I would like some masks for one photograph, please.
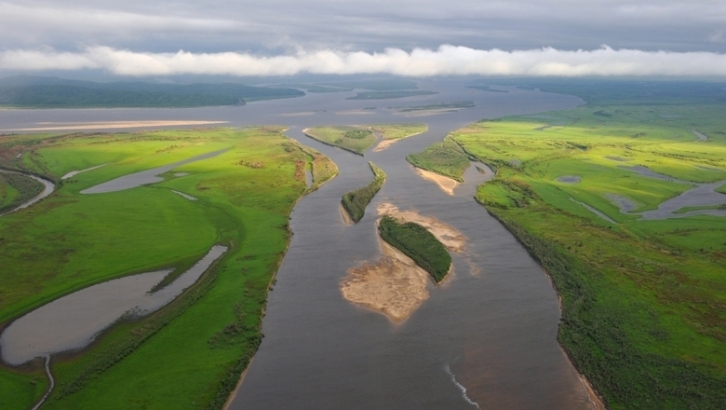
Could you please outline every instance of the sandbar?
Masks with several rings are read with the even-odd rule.
[[[42,127],[34,127],[14,129],[14,131],[49,131],[74,130],[118,129],[154,127],[179,126],[198,125],[223,124],[230,121],[115,121],[113,122],[94,122],[72,123],[39,123]]]
[[[400,323],[409,317],[429,296],[427,288],[429,274],[421,268],[411,259],[379,238],[381,249],[384,255],[374,263],[366,262],[356,267],[349,269],[348,275],[341,284],[341,291],[345,299],[384,314],[394,323]]]
[[[385,139],[380,141],[376,147],[371,151],[374,152],[379,152],[384,150],[388,148],[399,140],[385,140]]]
[[[339,211],[344,223],[349,226],[353,225],[354,223],[352,219],[341,203],[339,206]]]
[[[405,222],[414,222],[424,227],[430,232],[450,251],[457,253],[463,253],[466,243],[466,237],[459,231],[455,228],[435,218],[421,215],[415,211],[401,211],[394,205],[390,203],[384,203],[377,206],[377,212],[379,216],[389,215]]]
[[[459,184],[456,180],[446,177],[436,173],[418,168],[416,168],[417,173],[423,178],[427,180],[431,181],[437,184],[441,190],[450,195],[454,196],[454,190]]]

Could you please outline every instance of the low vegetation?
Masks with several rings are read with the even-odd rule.
[[[115,325],[84,352],[55,357],[52,365],[57,387],[43,409],[84,409],[171,408],[180,409],[221,408],[262,339],[260,328],[268,288],[289,240],[288,218],[295,201],[338,171],[326,157],[282,136],[279,126],[241,129],[220,129],[45,137],[31,135],[0,137],[0,148],[14,165],[57,181],[68,172],[106,163],[110,164],[62,181],[53,195],[25,210],[0,217],[0,284],[0,326],[43,304],[87,286],[126,275],[168,267],[184,269],[220,242],[231,248],[199,282],[166,307],[142,319]],[[41,366],[18,368],[0,367],[0,409],[28,409],[47,387]],[[176,179],[170,172],[161,183],[107,194],[81,195],[79,191],[129,173],[163,165],[224,148],[229,150],[216,157],[182,166],[173,171],[189,173]],[[305,169],[313,168],[314,186],[306,187]],[[199,200],[188,201],[171,190],[190,194]]]
[[[39,194],[43,191],[43,186],[41,183],[22,175],[11,173],[4,173],[0,171],[0,214],[11,210],[23,203]]]
[[[395,124],[372,124],[368,126],[385,140],[397,140],[406,138],[426,132],[428,129],[428,125],[423,123],[397,123]]]
[[[463,182],[463,174],[470,165],[470,157],[458,143],[452,138],[448,136],[443,141],[431,145],[422,152],[408,155],[406,158],[411,164],[419,168],[441,174],[460,182]]]
[[[479,187],[476,198],[509,229],[550,274],[561,298],[563,315],[558,338],[579,371],[589,379],[610,408],[707,409],[726,408],[726,281],[726,217],[702,216],[657,220],[638,220],[639,212],[656,209],[659,204],[690,189],[693,185],[646,177],[626,168],[638,165],[681,180],[700,182],[726,181],[726,123],[722,105],[694,104],[669,100],[669,104],[637,96],[629,106],[624,95],[600,97],[601,105],[531,116],[479,122],[451,133],[447,151],[437,144],[433,152],[444,151],[443,158],[455,150],[456,141],[471,155],[497,168],[497,178]],[[433,155],[414,159],[447,176],[457,175],[445,166],[437,166]],[[615,194],[636,204],[635,210],[624,214],[611,200]],[[579,204],[587,204],[616,222],[612,224]],[[697,129],[711,137],[708,141],[698,141],[692,130]],[[558,182],[561,176],[578,176],[579,182]]]
[[[309,128],[304,131],[305,135],[326,144],[350,151],[359,155],[363,155],[366,150],[375,144],[379,137],[384,140],[397,140],[420,134],[428,129],[427,124],[417,123],[404,123],[400,124],[379,124],[352,126],[322,126]]]
[[[451,258],[448,252],[440,241],[431,233],[427,229],[420,225],[412,222],[401,222],[390,216],[384,216],[379,223],[379,230],[381,238],[414,260],[418,265],[429,273],[437,284],[446,277],[451,267]]]
[[[187,107],[237,105],[244,105],[246,101],[299,97],[306,93],[296,89],[248,86],[234,83],[218,84],[163,84],[138,82],[102,83],[87,81],[78,81],[47,77],[20,76],[0,79],[0,106],[35,108],[78,108],[101,107]]]
[[[384,171],[371,162],[368,163],[374,175],[374,178],[372,182],[364,187],[344,194],[341,202],[343,207],[354,222],[358,222],[365,214],[365,209],[375,195],[385,183],[386,175]]]

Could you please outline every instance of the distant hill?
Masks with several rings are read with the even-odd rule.
[[[164,84],[140,82],[121,82],[105,83],[71,80],[52,77],[17,76],[0,79],[0,106],[31,108],[70,108],[153,107],[188,107],[234,105],[243,105],[248,101],[298,97],[306,94],[302,91],[290,88],[277,88],[249,86],[235,83],[205,84]]]

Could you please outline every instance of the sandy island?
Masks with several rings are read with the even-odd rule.
[[[394,323],[400,323],[409,317],[430,296],[427,288],[431,276],[410,258],[378,237],[383,256],[375,262],[366,262],[348,270],[349,275],[341,282],[341,291],[345,299],[384,314]],[[434,218],[423,216],[414,211],[401,211],[395,206],[389,203],[378,205],[377,211],[379,216],[389,215],[408,222],[415,222],[425,227],[441,241],[448,250],[459,253],[463,252],[466,242],[466,237],[454,228]]]
[[[364,263],[348,270],[349,274],[341,284],[341,290],[344,298],[354,303],[362,305],[386,315],[395,323],[401,322],[409,317],[429,296],[427,288],[429,274],[421,268],[411,259],[381,239],[379,239],[384,256],[374,263]]]
[[[432,181],[438,185],[440,189],[450,195],[454,196],[454,189],[460,184],[456,180],[449,178],[433,172],[421,169],[416,167],[417,173],[423,178],[427,180]]]
[[[389,215],[405,222],[413,222],[422,226],[432,233],[448,250],[457,253],[462,253],[466,244],[466,237],[459,231],[455,228],[435,218],[421,215],[415,211],[401,211],[395,205],[388,203],[382,203],[377,208],[377,212],[379,216]]]

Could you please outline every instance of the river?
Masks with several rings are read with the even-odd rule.
[[[313,94],[297,99],[258,102],[242,107],[185,109],[0,110],[0,123],[5,130],[35,127],[42,122],[70,123],[141,120],[189,120],[228,121],[231,126],[277,124],[290,126],[287,135],[326,154],[339,166],[340,175],[299,201],[293,212],[290,226],[294,234],[269,297],[263,328],[265,339],[229,407],[233,409],[352,409],[371,408],[394,409],[592,409],[586,389],[555,339],[560,315],[556,295],[544,271],[500,224],[472,199],[477,183],[471,177],[450,196],[420,177],[404,158],[441,139],[449,132],[479,119],[571,108],[582,102],[576,97],[512,89],[506,94],[467,89],[463,80],[419,81],[419,89],[439,91],[436,95],[390,100],[344,100],[355,93]],[[455,227],[468,238],[467,251],[454,257],[454,272],[444,285],[430,288],[430,297],[406,322],[396,325],[380,314],[343,300],[339,286],[351,266],[376,259],[380,253],[375,227],[375,206],[388,202],[403,210],[415,209]],[[398,142],[382,152],[368,152],[364,158],[317,142],[302,135],[302,129],[315,125],[414,122],[428,122],[429,132]],[[343,193],[368,183],[373,178],[367,165],[370,159],[385,171],[389,179],[367,209],[365,218],[350,227],[341,220],[338,204]],[[429,104],[473,100],[477,107],[439,115],[408,117],[393,113],[386,107]],[[372,107],[369,115],[350,112]]]

